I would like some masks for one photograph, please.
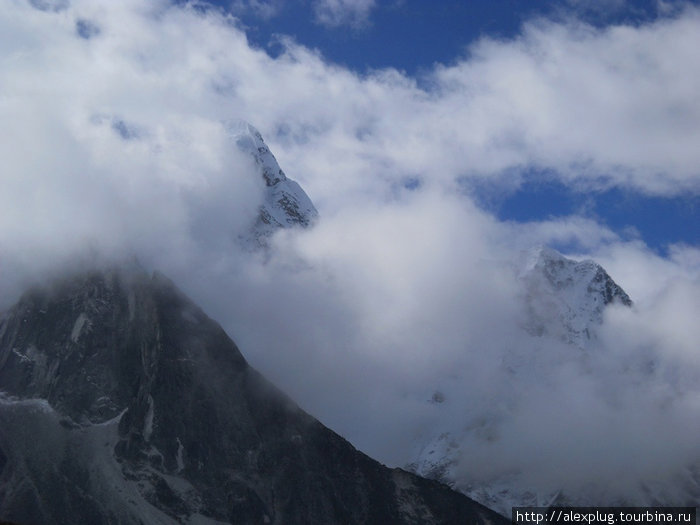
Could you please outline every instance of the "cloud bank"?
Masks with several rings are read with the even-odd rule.
[[[476,440],[462,463],[469,476],[483,481],[506,469],[521,469],[533,486],[584,485],[594,477],[593,464],[613,480],[616,468],[649,477],[664,465],[674,472],[696,461],[700,397],[696,348],[700,266],[698,247],[675,245],[663,259],[636,241],[628,242],[590,219],[576,216],[533,223],[502,223],[476,206],[461,182],[482,179],[512,190],[534,166],[578,188],[623,187],[656,196],[700,191],[700,75],[694,66],[700,43],[700,12],[692,7],[650,25],[596,29],[578,22],[531,21],[514,41],[481,40],[452,64],[439,65],[417,80],[389,68],[361,75],[326,62],[319,53],[283,39],[284,52],[275,58],[251,46],[234,18],[193,5],[174,6],[164,1],[30,3],[14,0],[0,14],[0,116],[8,128],[0,143],[0,301],[8,307],[24,283],[91,246],[108,255],[131,253],[172,277],[230,332],[248,359],[316,416],[367,452],[393,465],[406,463],[425,428],[459,427],[488,418],[495,439]],[[595,351],[586,360],[561,345],[523,336],[518,284],[510,265],[520,251],[538,243],[570,244],[600,261],[635,302],[634,310],[611,309]],[[236,152],[221,122],[242,117],[260,129],[286,172],[307,190],[323,218],[314,230],[277,235],[268,262],[239,252],[234,239],[254,218],[263,189],[248,159]],[[336,3],[325,6],[350,6],[365,14],[373,3]],[[520,362],[523,370],[513,378],[503,362]],[[437,389],[447,398],[439,407],[427,402]],[[554,419],[556,433],[541,430]]]

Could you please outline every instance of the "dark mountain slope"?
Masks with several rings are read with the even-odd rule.
[[[0,518],[24,524],[79,523],[304,523],[506,523],[504,519],[443,485],[399,470],[390,470],[358,451],[306,413],[251,368],[226,333],[164,277],[137,270],[112,269],[84,273],[29,292],[0,320],[0,453]]]

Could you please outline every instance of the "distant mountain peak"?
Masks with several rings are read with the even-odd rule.
[[[602,266],[592,260],[575,261],[546,246],[537,246],[523,254],[516,271],[517,277],[521,283],[523,296],[527,309],[526,327],[530,333],[537,335],[549,333],[583,348],[592,336],[594,327],[602,323],[604,307],[615,302],[631,307],[632,302],[628,295],[608,274]]]
[[[261,176],[265,181],[266,189],[257,219],[250,232],[241,239],[246,247],[254,249],[266,245],[269,237],[281,228],[310,227],[318,217],[318,212],[308,196],[298,183],[286,176],[258,130],[246,121],[234,120],[226,123],[227,130],[239,149],[253,158]]]
[[[531,336],[535,344],[524,348],[537,347],[537,338],[542,338],[545,345],[553,340],[564,343],[562,350],[587,350],[592,340],[596,338],[596,330],[603,321],[605,308],[615,302],[629,307],[633,303],[623,289],[613,281],[602,266],[591,260],[575,261],[546,246],[541,245],[520,253],[513,266],[523,317],[522,321],[523,337]],[[470,465],[461,465],[462,447],[474,440],[482,442],[498,439],[499,414],[484,413],[463,422],[447,421],[444,426],[431,429],[430,437],[417,442],[415,459],[407,467],[414,472],[449,484],[481,503],[506,515],[512,506],[541,506],[550,504],[559,494],[558,489],[539,494],[522,485],[521,473],[507,472],[491,479],[473,480],[464,477]],[[509,353],[503,363],[510,373],[531,374],[536,356]],[[581,352],[572,352],[571,357],[579,356]]]
[[[279,166],[276,159],[267,146],[261,134],[254,126],[247,122],[242,120],[233,120],[226,124],[227,131],[234,139],[238,148],[242,151],[251,155],[255,160],[257,165],[262,168],[262,174],[268,188],[288,179]]]

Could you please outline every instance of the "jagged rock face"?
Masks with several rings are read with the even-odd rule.
[[[251,368],[223,330],[161,275],[134,270],[93,271],[26,294],[0,321],[0,486],[0,519],[23,523],[163,523],[491,523],[506,522],[483,507],[444,486],[397,469],[390,470],[366,456],[304,412]]]
[[[298,183],[288,178],[280,167],[276,159],[264,141],[262,135],[251,124],[241,121],[227,123],[227,129],[239,149],[253,158],[261,176],[265,180],[266,188],[264,195],[264,201],[260,207],[258,218],[248,234],[241,238],[243,246],[250,249],[255,249],[266,246],[270,236],[281,228],[308,227],[318,218],[318,213],[311,200]]]

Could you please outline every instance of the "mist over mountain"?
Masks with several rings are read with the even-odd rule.
[[[422,475],[439,479],[506,515],[511,504],[577,503],[689,504],[697,495],[697,447],[691,430],[697,423],[692,397],[697,371],[682,338],[669,354],[660,343],[639,347],[639,331],[659,329],[640,320],[662,314],[671,297],[639,307],[600,265],[590,260],[574,261],[546,247],[520,251],[496,249],[482,238],[482,230],[504,235],[482,215],[438,193],[407,195],[410,205],[395,203],[390,212],[356,208],[349,223],[332,214],[322,219],[304,191],[286,177],[259,133],[247,123],[225,126],[242,175],[263,182],[255,215],[212,231],[223,238],[197,237],[198,252],[174,260],[147,249],[141,252],[148,264],[160,263],[221,318],[225,327],[251,349],[249,358],[304,407],[360,449],[392,466],[407,466]],[[173,341],[198,348],[218,329],[189,333],[207,320],[162,277],[146,278],[142,271],[89,273],[95,266],[111,268],[117,250],[66,258],[63,269],[54,270],[53,291],[27,294],[3,319],[4,357],[1,379],[6,413],[4,486],[8,511],[37,507],[41,519],[83,507],[80,494],[65,493],[53,509],[25,503],[39,497],[18,480],[36,477],[43,493],[63,490],[62,483],[44,472],[78,471],[80,491],[110,486],[136,500],[133,513],[120,498],[88,512],[182,520],[213,516],[226,520],[228,494],[240,493],[240,512],[252,520],[305,513],[269,499],[271,479],[259,480],[258,465],[234,460],[235,479],[247,479],[218,491],[210,489],[211,479],[195,468],[191,477],[179,476],[199,453],[218,463],[240,456],[241,445],[223,445],[218,437],[188,434],[191,421],[213,417],[230,435],[265,448],[258,422],[250,423],[257,431],[228,428],[243,407],[211,408],[172,387],[193,374],[176,363],[202,362],[204,382],[210,384],[209,351],[163,364],[163,399],[155,399],[148,363],[161,357],[144,354],[146,344],[160,349],[157,308],[148,306],[135,318],[138,294],[165,293],[169,298],[162,306],[184,300]],[[17,450],[18,423],[27,411],[37,418],[35,431],[47,435],[52,444]],[[230,349],[232,364],[212,364],[219,374],[246,361]],[[69,309],[53,318],[42,305],[55,300]],[[239,396],[228,390],[212,394],[210,405]],[[273,430],[294,440],[304,433],[292,422],[293,430]],[[28,274],[36,282],[47,282],[42,265]],[[309,496],[343,500],[345,492]],[[414,242],[416,233],[430,230],[422,245]],[[200,215],[193,215],[193,233],[199,233]],[[60,279],[72,265],[75,281]],[[64,454],[80,458],[77,465],[66,464]],[[480,220],[478,229],[459,227]],[[211,259],[223,245],[228,253]],[[206,440],[214,449],[200,450]],[[87,465],[103,465],[93,473]],[[672,437],[675,448],[663,446]]]
[[[145,269],[161,271],[225,330],[243,351],[247,362],[312,416],[364,453],[393,468],[418,463],[429,473],[434,456],[448,459],[451,482],[478,497],[511,491],[490,505],[501,508],[514,496],[547,501],[556,494],[591,505],[597,501],[688,502],[696,496],[700,425],[700,255],[696,204],[699,192],[700,76],[695,66],[700,45],[700,12],[695,1],[645,2],[647,15],[638,19],[636,2],[553,2],[542,19],[516,2],[507,34],[474,16],[475,27],[428,3],[334,2],[338,7],[366,6],[368,26],[345,37],[366,43],[381,43],[410,59],[417,38],[384,30],[409,13],[430,12],[435,29],[447,18],[460,35],[466,26],[482,28],[442,64],[429,54],[414,74],[389,65],[373,71],[362,67],[364,56],[334,29],[320,28],[322,41],[280,34],[275,16],[293,18],[329,2],[221,1],[216,8],[205,2],[56,0],[15,0],[0,9],[0,116],[7,127],[0,142],[0,311],[12,310],[26,291],[137,257]],[[92,325],[76,310],[62,322],[60,349],[82,344]],[[43,354],[17,344],[10,387]],[[90,419],[102,411],[115,418],[128,389],[109,396],[117,404],[80,405]],[[323,41],[354,55],[354,66],[329,60]],[[9,405],[57,412],[56,404],[6,398]],[[170,469],[178,469],[173,440],[157,445]],[[257,17],[267,6],[266,34],[252,18],[238,19],[233,6]],[[59,445],[83,432],[61,426]],[[138,431],[149,406],[145,398],[133,423]],[[578,14],[594,9],[598,24]],[[36,448],[37,459],[55,453]]]
[[[601,422],[586,420],[591,416],[571,399],[565,401],[563,408],[571,410],[570,414],[554,411],[547,413],[528,405],[534,386],[524,387],[528,382],[539,381],[544,391],[552,387],[551,379],[566,369],[571,381],[589,377],[607,392],[604,401],[612,409],[619,395],[630,395],[624,377],[633,381],[654,381],[656,362],[646,360],[646,356],[634,356],[610,376],[606,368],[616,364],[605,360],[614,359],[599,337],[608,308],[623,311],[634,306],[626,292],[594,260],[574,261],[547,247],[538,247],[522,253],[513,268],[521,289],[522,316],[519,327],[523,337],[517,348],[507,349],[502,355],[502,368],[513,384],[523,383],[514,392],[518,397],[502,396],[502,406],[473,406],[458,415],[448,406],[455,401],[439,389],[428,402],[437,410],[452,414],[416,443],[416,458],[409,465],[410,469],[422,475],[445,482],[480,502],[508,516],[513,506],[579,505],[665,506],[674,505],[693,506],[700,498],[700,480],[697,461],[691,454],[686,464],[663,463],[651,456],[658,453],[651,447],[634,468],[614,478],[614,468],[597,463],[583,478],[580,470],[565,470],[559,474],[554,469],[579,463],[578,457],[563,458],[558,454],[576,450],[573,439],[591,439],[602,449],[611,444],[604,441],[622,428],[609,421],[609,427],[591,428]],[[514,418],[531,417],[531,432],[541,447],[536,458],[512,458],[482,466],[481,472],[474,468],[475,449],[496,456],[503,440],[513,447],[518,446],[512,426]],[[541,399],[546,411],[559,404],[549,399]],[[627,436],[625,445],[648,447]],[[619,457],[607,457],[605,461],[618,466]],[[653,405],[648,405],[650,422],[655,417]],[[563,395],[581,395],[572,382],[573,391]],[[549,429],[557,429],[554,437],[545,436]],[[518,435],[524,440],[532,439],[521,431]],[[627,427],[626,432],[646,430]]]

